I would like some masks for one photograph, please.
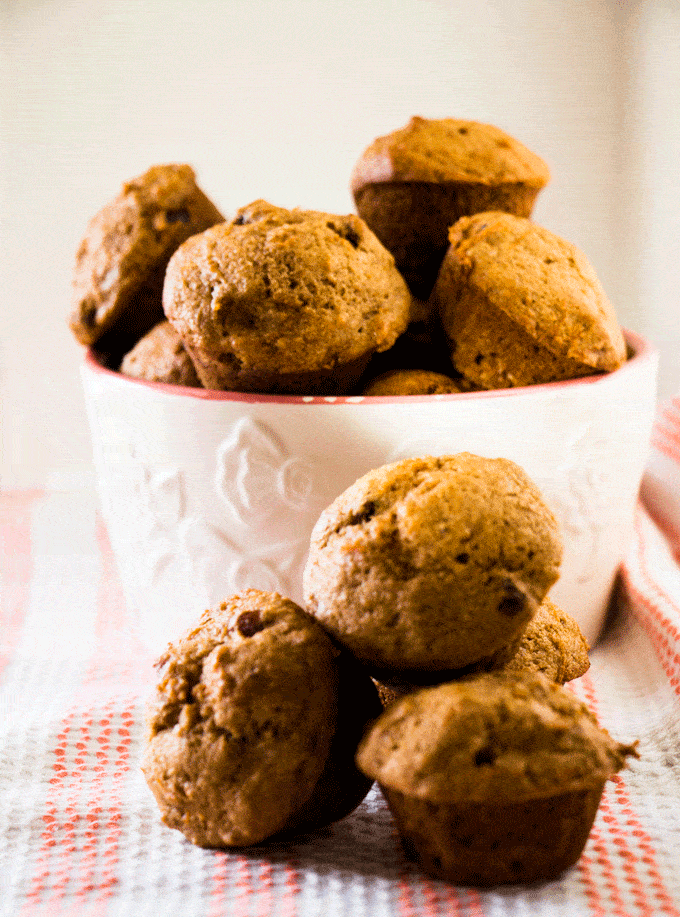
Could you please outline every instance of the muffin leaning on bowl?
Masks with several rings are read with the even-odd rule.
[[[467,379],[486,390],[564,380],[618,369],[626,360],[626,344],[614,310],[586,256],[577,247],[530,220],[493,210],[460,219],[449,231],[450,242],[431,297],[450,342],[452,364]]]
[[[447,229],[462,216],[485,210],[498,209],[529,217],[538,193],[549,180],[549,171],[543,160],[505,132],[495,126],[468,120],[413,117],[405,127],[375,139],[362,154],[353,169],[350,184],[358,212],[393,255],[414,295],[428,299],[447,245]]]
[[[551,880],[578,860],[588,838],[606,781],[623,767],[627,757],[637,754],[635,746],[614,741],[585,706],[569,692],[537,673],[531,675],[491,674],[420,690],[397,701],[370,727],[357,752],[358,766],[369,776],[377,780],[395,818],[406,851],[429,875],[461,885],[483,886]]]
[[[193,237],[180,247],[168,264],[163,293],[164,310],[190,355],[205,388],[271,393],[336,395],[351,392],[374,353],[388,349],[407,326],[411,309],[411,296],[389,253],[356,215],[340,216],[321,212],[279,208],[260,200],[238,211],[234,219]]]

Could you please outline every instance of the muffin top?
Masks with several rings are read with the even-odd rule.
[[[421,369],[394,369],[381,374],[370,380],[363,388],[362,394],[366,396],[402,396],[444,394],[458,393],[464,390],[456,380],[442,373]]]
[[[240,210],[232,221],[214,227],[184,243],[169,261],[163,297],[165,311],[192,355],[199,352],[223,364],[237,363],[243,371],[260,369],[266,372],[294,373],[333,368],[390,347],[408,324],[411,301],[409,290],[394,264],[394,260],[361,219],[353,215],[338,216],[316,211],[287,210],[259,200]]]
[[[622,365],[626,357],[625,341],[614,310],[587,258],[577,247],[528,219],[497,211],[488,211],[459,219],[449,230],[450,242],[433,295],[439,307],[444,327],[454,342],[460,298],[481,296],[550,352],[601,371],[611,371]]]
[[[524,632],[516,648],[506,659],[498,658],[493,668],[501,668],[506,672],[521,672],[539,671],[557,683],[563,684],[585,674],[590,667],[589,650],[588,644],[576,620],[557,606],[550,598],[546,597]]]
[[[81,344],[93,345],[129,310],[134,310],[136,296],[148,297],[152,293],[158,308],[157,322],[163,317],[161,298],[164,271],[170,256],[186,238],[224,220],[223,216],[197,186],[193,169],[187,164],[155,165],[140,176],[125,183],[117,197],[101,209],[89,222],[86,234],[78,249],[73,280],[73,309],[69,325]]]
[[[325,767],[336,725],[338,684],[337,652],[323,630],[293,602],[276,594],[249,589],[224,601],[216,611],[205,611],[199,625],[170,646],[159,662],[160,678],[150,707],[147,745],[142,767],[168,826],[178,828],[193,842],[206,847],[255,843],[284,828],[293,814],[307,801]]]
[[[402,460],[368,472],[341,494],[321,515],[312,532],[309,555],[303,578],[306,607],[340,643],[376,672],[439,671],[462,668],[494,653],[521,633],[557,576],[563,550],[556,520],[535,484],[518,465],[506,459],[488,459],[465,452],[457,455]]]
[[[616,743],[584,704],[540,673],[528,674],[491,674],[420,690],[395,701],[376,721],[358,748],[357,761],[362,771],[390,789],[434,803],[476,802],[496,804],[514,803],[587,789],[611,777],[624,765],[627,756],[636,755],[635,746]]]
[[[540,189],[546,185],[550,177],[549,169],[543,160],[501,129],[494,126],[474,121],[453,119],[428,119],[416,116],[412,118],[405,127],[375,139],[362,154],[352,172],[350,186],[353,193],[368,184],[390,182],[475,183],[485,185],[496,185],[506,183],[521,183]]]
[[[166,320],[159,323],[140,339],[134,347],[124,357],[121,363],[120,372],[125,375],[150,381],[181,385],[192,387],[200,387],[200,382],[190,358],[173,326]]]

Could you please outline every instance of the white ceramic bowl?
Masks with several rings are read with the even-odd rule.
[[[565,547],[560,579],[551,592],[552,599],[577,619],[592,645],[602,626],[615,576],[632,531],[634,509],[648,449],[655,407],[657,353],[639,335],[626,332],[634,356],[615,373],[559,383],[470,394],[378,398],[274,396],[209,391],[134,380],[103,368],[89,352],[81,368],[102,509],[130,607],[136,610],[141,637],[150,649],[160,650],[208,607],[246,586],[276,590],[301,603],[301,581],[311,530],[322,509],[367,470],[402,458],[469,451],[486,457],[507,457],[520,464],[541,489],[561,524]]]

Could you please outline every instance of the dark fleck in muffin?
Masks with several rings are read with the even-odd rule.
[[[539,490],[518,465],[506,459],[490,459],[465,453],[449,456],[408,459],[370,471],[353,484],[322,513],[313,530],[303,583],[306,607],[334,637],[377,675],[380,670],[393,673],[434,672],[465,667],[507,646],[525,628],[558,575],[562,546],[556,519],[543,500]]]
[[[181,245],[168,266],[163,297],[165,312],[181,337],[205,388],[246,391],[311,394],[345,394],[353,389],[373,354],[389,348],[407,327],[412,298],[390,255],[359,217],[278,208],[261,200],[239,211],[232,221],[213,228]]]
[[[457,371],[482,388],[493,389],[563,380],[617,369],[627,359],[625,342],[613,308],[588,260],[575,246],[529,220],[499,212],[488,212],[461,219],[449,231],[450,242],[432,297],[440,313],[443,326],[450,341],[452,362]]]
[[[147,331],[164,318],[162,306],[162,289],[165,270],[170,256],[186,238],[224,220],[218,210],[196,185],[194,172],[189,165],[155,165],[142,175],[124,184],[118,196],[99,211],[90,221],[77,253],[73,282],[73,309],[70,321],[71,330],[81,344],[92,345],[119,360]]]
[[[124,357],[120,366],[120,372],[125,375],[149,381],[197,387],[201,385],[192,362],[173,326],[167,320],[157,323]]]
[[[549,180],[549,171],[542,159],[497,127],[468,120],[413,117],[405,127],[378,138],[364,151],[355,166],[351,178],[351,187],[358,212],[393,255],[414,295],[428,299],[448,243],[447,229],[462,216],[492,209],[504,210],[526,217],[530,216],[536,196]]]
[[[224,847],[253,844],[290,829],[308,830],[346,814],[359,803],[371,785],[352,762],[354,748],[368,719],[374,716],[379,702],[368,677],[349,664],[338,665],[338,652],[322,629],[293,602],[278,595],[250,589],[228,599],[216,611],[205,611],[199,625],[170,646],[159,662],[160,677],[149,713],[149,732],[141,767],[159,806],[163,821],[199,846]],[[360,710],[351,699],[356,696],[363,702]]]
[[[420,690],[396,701],[375,721],[356,753],[359,767],[378,782],[395,818],[405,849],[429,875],[461,885],[484,886],[552,880],[579,859],[592,827],[606,781],[623,767],[628,756],[638,756],[634,745],[618,744],[598,723],[590,711],[569,692],[539,673],[521,674],[491,674]]]

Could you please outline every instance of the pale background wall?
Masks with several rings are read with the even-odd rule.
[[[680,388],[675,356],[680,348],[680,219],[680,4],[673,0],[478,0],[474,3],[416,0],[102,0],[0,0],[0,182],[0,381],[2,436],[1,485],[38,486],[68,481],[90,465],[90,450],[78,373],[82,352],[67,329],[72,258],[87,221],[130,178],[158,161],[187,161],[196,168],[201,186],[227,214],[258,196],[278,204],[347,212],[353,208],[347,182],[354,160],[373,137],[401,126],[413,115],[467,117],[499,125],[545,157],[554,179],[539,199],[534,218],[580,246],[592,261],[624,325],[649,334],[662,348],[661,394]]]

